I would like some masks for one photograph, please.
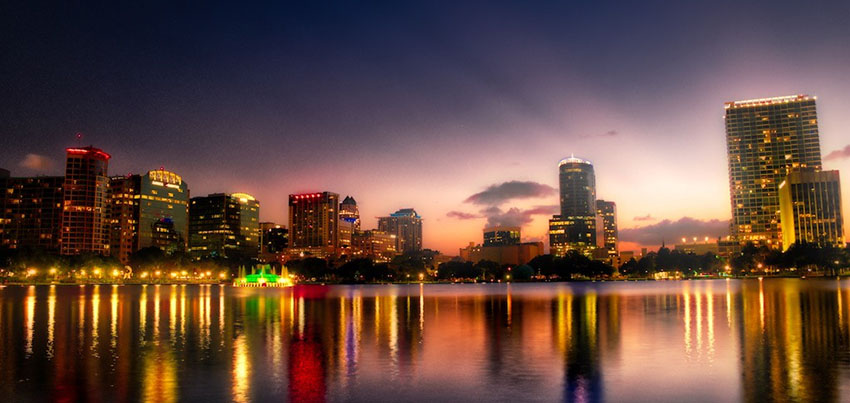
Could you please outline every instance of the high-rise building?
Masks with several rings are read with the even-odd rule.
[[[84,253],[109,254],[109,221],[108,217],[109,193],[108,161],[111,155],[89,145],[88,147],[66,149],[67,156],[64,186],[61,243],[61,254],[72,255]]]
[[[616,210],[616,204],[611,201],[606,201],[600,199],[596,201],[597,216],[601,219],[601,226],[598,228],[601,239],[598,235],[598,246],[607,250],[609,257],[618,255],[618,234]]]
[[[8,177],[8,171],[3,170],[6,175],[0,175],[0,247],[16,249],[21,248],[30,248],[58,252],[60,248],[64,177],[50,177],[46,176],[13,178]]]
[[[779,213],[779,185],[792,170],[798,168],[812,168],[819,171],[822,167],[815,97],[804,95],[789,96],[729,102],[725,103],[725,119],[729,172],[732,215],[731,231],[740,243],[750,242],[779,248],[781,243],[781,227]]]
[[[497,226],[486,228],[483,231],[484,246],[514,245],[520,243],[520,233],[521,227]]]
[[[796,243],[807,243],[839,247],[845,247],[839,171],[816,171],[812,169],[800,169],[790,172],[784,181],[779,184],[779,197],[783,250],[786,250]]]
[[[596,245],[596,218],[597,214],[596,203],[595,178],[593,166],[590,162],[579,158],[571,157],[559,161],[560,209],[560,215],[553,216],[549,223],[550,253],[558,256],[562,256],[571,250],[576,250],[583,254],[590,256]]]
[[[361,222],[360,219],[359,210],[355,199],[350,196],[346,196],[340,204],[339,215],[340,215],[340,219],[348,222],[352,223],[352,227],[354,231],[359,231]]]
[[[335,254],[339,253],[339,232],[340,212],[339,195],[335,193],[326,191],[321,193],[289,194],[289,226],[290,248],[300,252],[308,252],[319,255]]]
[[[124,177],[112,177],[110,183],[110,197],[111,203],[110,222],[111,226],[110,243],[111,254],[126,263],[130,254],[140,249],[155,246],[168,252],[188,250],[188,226],[189,190],[187,184],[175,173],[160,169],[150,171],[145,175],[131,175]]]
[[[189,208],[189,240],[190,252],[194,257],[215,256],[246,258],[256,258],[259,251],[259,202],[253,196],[243,193],[224,194],[220,193],[201,197],[191,197]]]
[[[397,244],[396,250],[401,253],[422,250],[422,219],[413,208],[403,208],[393,213],[386,217],[379,217],[378,224],[378,230],[383,231],[396,236]]]

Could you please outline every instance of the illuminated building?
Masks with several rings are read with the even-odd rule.
[[[308,251],[316,255],[337,254],[339,249],[339,232],[338,228],[340,219],[339,204],[339,195],[335,193],[326,191],[321,193],[289,194],[289,224],[290,248],[302,251]]]
[[[497,226],[495,227],[486,228],[483,230],[484,246],[512,245],[520,243],[520,227]]]
[[[397,211],[386,217],[379,217],[378,222],[378,229],[397,236],[397,251],[401,253],[406,252],[422,250],[422,219],[413,208],[404,208]]]
[[[111,229],[110,238],[110,253],[126,264],[130,254],[140,249],[154,246],[169,252],[186,250],[188,241],[188,214],[189,188],[182,178],[174,173],[161,169],[149,171],[146,175],[131,175],[124,177],[113,177],[110,181],[110,201],[111,205],[110,220]]]
[[[87,147],[65,149],[67,153],[63,201],[61,242],[60,252],[65,255],[74,255],[83,253],[109,254],[109,222],[108,218],[109,194],[108,162],[111,156],[99,149],[89,146]]]
[[[486,246],[480,245],[475,245],[472,241],[468,246],[459,250],[459,256],[463,261],[478,262],[482,260],[495,262],[501,265],[511,265],[515,266],[525,264],[544,253],[544,246],[542,242],[530,242],[511,244]]]
[[[377,230],[368,230],[364,231],[358,231],[354,233],[352,240],[352,248],[358,257],[368,257],[378,262],[389,262],[398,253],[396,248],[397,242],[396,235]]]
[[[693,238],[690,240],[687,238],[682,238],[682,242],[674,245],[674,250],[680,251],[686,253],[691,253],[697,255],[703,255],[710,253],[718,255],[720,251],[718,240],[711,241],[707,236],[701,240],[698,238]]]
[[[7,171],[2,169],[0,177],[0,222],[0,247],[9,248],[32,248],[58,252],[60,248],[64,177],[51,177],[47,176],[10,178]]]
[[[277,260],[278,255],[284,253],[289,246],[289,232],[285,226],[269,222],[260,223],[260,260],[267,262]]]
[[[601,218],[601,224],[599,227],[598,242],[600,247],[606,250],[610,258],[618,254],[618,234],[616,210],[616,205],[613,201],[596,200],[596,208],[598,217]]]
[[[597,212],[596,205],[595,176],[592,164],[588,161],[573,157],[559,161],[560,213],[549,220],[549,235],[550,253],[561,257],[571,250],[575,250],[590,257],[596,246],[596,220]]]
[[[816,171],[812,169],[793,170],[779,186],[779,195],[783,250],[786,250],[796,243],[810,243],[825,246],[845,247],[839,171]]]
[[[253,196],[243,193],[224,194],[219,193],[201,197],[195,197],[191,198],[189,210],[189,241],[190,251],[193,257],[215,256],[250,258],[256,258],[259,251],[259,203]]]
[[[725,116],[732,215],[731,231],[740,243],[752,242],[779,248],[781,239],[778,186],[793,168],[806,168],[821,169],[821,158],[815,97],[804,95],[789,96],[730,102],[725,103]]]
[[[361,222],[360,219],[359,210],[355,199],[350,196],[346,196],[340,204],[339,215],[340,215],[340,219],[348,222],[352,223],[353,231],[359,231]]]

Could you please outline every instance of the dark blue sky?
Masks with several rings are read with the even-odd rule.
[[[392,2],[310,2],[270,5],[78,5],[29,3],[0,5],[0,165],[19,175],[60,172],[63,147],[74,144],[74,133],[113,154],[111,173],[139,172],[163,166],[184,176],[195,195],[224,191],[248,191],[264,202],[263,219],[285,222],[285,194],[326,189],[355,195],[369,214],[377,215],[411,205],[427,212],[437,239],[437,226],[459,226],[463,238],[478,239],[477,225],[452,222],[445,213],[466,208],[463,199],[489,185],[515,179],[554,184],[556,159],[574,152],[595,161],[601,194],[618,202],[625,228],[636,216],[726,218],[729,210],[722,122],[722,101],[800,93],[819,95],[823,153],[846,146],[850,83],[850,2],[580,2]],[[698,206],[691,210],[681,208],[681,193],[695,194],[684,179],[701,183]],[[37,154],[55,162],[43,171],[20,166],[27,154]],[[525,234],[538,237],[540,230],[533,224]]]

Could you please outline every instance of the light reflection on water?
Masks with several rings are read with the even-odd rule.
[[[0,393],[20,400],[241,401],[289,400],[298,401],[416,401],[451,400],[684,401],[847,400],[849,379],[848,280],[765,280],[483,285],[302,286],[286,289],[238,289],[220,286],[72,286],[6,287],[0,290]]]

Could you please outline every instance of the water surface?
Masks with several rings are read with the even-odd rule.
[[[0,395],[18,401],[480,401],[754,401],[785,400],[847,401],[850,397],[850,347],[850,281],[777,279],[765,280],[512,284],[329,286],[301,286],[285,289],[243,289],[219,286],[10,286],[0,289]]]

